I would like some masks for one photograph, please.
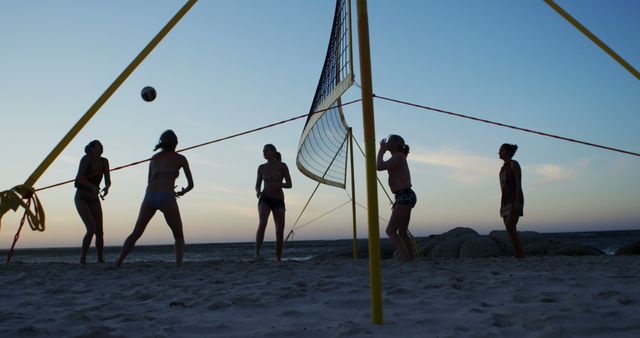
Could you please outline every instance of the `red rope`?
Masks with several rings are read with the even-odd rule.
[[[358,99],[344,103],[321,110],[304,114],[291,118],[256,128],[235,134],[228,136],[203,143],[178,150],[175,152],[183,152],[215,143],[241,136],[282,124],[290,122],[335,108],[352,104],[361,101],[361,99]],[[154,158],[149,158],[110,169],[109,172],[115,171],[147,162]],[[34,191],[39,191],[67,184],[75,181],[75,179],[65,181],[37,189]],[[99,172],[83,177],[86,178],[100,174],[103,172]]]
[[[14,239],[11,247],[9,251],[8,251],[6,264],[9,264],[14,252],[14,248],[20,236],[21,229],[23,228],[25,221],[27,218],[27,211],[28,211],[31,204],[31,198],[29,198],[27,202],[27,206],[21,219],[20,225],[14,237]],[[29,222],[32,228],[35,226],[31,225],[31,221],[29,219]],[[38,213],[36,208],[36,215]]]
[[[486,123],[518,130],[567,141],[604,149],[640,157],[640,153],[633,152],[592,143],[569,138],[556,135],[510,125],[474,117],[452,112],[430,107],[394,99],[388,98],[374,94],[374,97],[385,100],[406,105],[450,115],[464,118]]]

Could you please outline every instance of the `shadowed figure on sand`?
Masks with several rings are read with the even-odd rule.
[[[392,213],[386,229],[386,233],[396,248],[402,255],[403,261],[412,261],[415,257],[412,244],[408,232],[408,228],[412,210],[416,204],[417,200],[415,192],[411,188],[412,186],[410,173],[407,162],[407,156],[409,152],[409,146],[405,144],[404,139],[398,135],[390,135],[388,139],[381,139],[380,146],[377,156],[376,167],[378,171],[382,171],[386,170],[388,173],[388,183],[391,190],[395,195],[395,201],[392,207]],[[386,162],[384,156],[387,151],[392,155]]]
[[[141,205],[137,221],[133,230],[124,243],[121,253],[114,266],[119,267],[134,247],[136,242],[142,235],[149,222],[158,210],[162,212],[175,240],[176,264],[179,268],[182,264],[185,243],[184,239],[182,222],[176,198],[179,198],[194,188],[192,176],[186,157],[175,152],[178,141],[176,134],[171,130],[167,130],[161,135],[160,140],[153,151],[161,149],[161,151],[153,156],[149,165],[148,183],[144,199]],[[178,177],[180,168],[184,171],[188,185],[175,193],[175,181]]]
[[[104,263],[103,215],[100,198],[104,199],[104,197],[108,194],[111,183],[109,171],[109,163],[107,159],[101,156],[103,152],[103,145],[97,140],[93,140],[84,149],[85,153],[80,162],[75,181],[76,192],[74,198],[74,202],[77,210],[86,228],[86,232],[82,242],[82,248],[80,262],[82,264],[86,264],[86,257],[92,240],[95,234],[95,245],[97,253],[97,262]],[[105,186],[101,191],[99,186],[104,176],[105,182]]]
[[[517,232],[516,226],[520,217],[523,216],[523,210],[524,200],[521,182],[521,169],[519,163],[512,159],[518,149],[517,145],[504,143],[499,149],[498,157],[504,161],[499,173],[499,177],[502,195],[501,200],[500,216],[502,217],[507,231],[510,237],[516,258],[524,258],[523,250]]]
[[[263,148],[263,156],[268,161],[258,167],[255,187],[256,195],[258,199],[258,207],[259,223],[256,235],[255,254],[255,260],[261,260],[260,250],[264,239],[265,231],[268,221],[269,214],[273,212],[273,217],[276,229],[276,260],[281,261],[282,255],[284,238],[285,216],[285,208],[283,188],[290,189],[292,185],[290,174],[287,165],[281,161],[281,155],[272,144],[266,144]]]

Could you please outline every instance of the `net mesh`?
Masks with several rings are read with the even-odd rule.
[[[346,122],[340,106],[341,102],[340,97],[353,83],[354,79],[352,62],[351,37],[351,17],[349,0],[337,0],[333,24],[328,48],[323,68],[311,107],[310,112],[329,109],[320,113],[310,115],[305,125],[299,144],[296,164],[301,172],[312,179],[325,184],[344,188],[346,183],[347,137],[349,127]]]

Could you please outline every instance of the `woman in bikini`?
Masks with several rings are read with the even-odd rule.
[[[122,250],[114,266],[119,267],[135,245],[136,241],[140,238],[152,217],[159,209],[164,215],[165,219],[173,234],[175,241],[176,264],[179,268],[182,264],[185,243],[184,239],[182,222],[176,198],[182,196],[194,188],[192,176],[187,159],[182,155],[175,152],[178,141],[176,134],[171,130],[167,130],[161,135],[160,140],[153,151],[161,149],[161,151],[153,156],[149,166],[148,183],[145,196],[140,209],[137,221],[133,230],[124,243]],[[179,175],[180,168],[184,171],[188,185],[180,191],[175,192],[175,181]]]
[[[502,217],[507,231],[510,237],[516,258],[524,258],[522,247],[517,233],[516,226],[520,217],[523,216],[523,209],[524,201],[523,192],[521,184],[521,169],[519,163],[512,158],[517,150],[517,145],[504,143],[499,149],[499,158],[505,161],[499,172],[499,179],[502,193],[501,200],[500,216]]]
[[[396,248],[402,255],[403,261],[412,261],[415,257],[413,253],[411,241],[408,234],[408,226],[410,221],[411,211],[417,201],[416,195],[412,188],[410,173],[406,159],[409,152],[409,146],[405,144],[403,138],[397,135],[390,135],[388,139],[382,139],[380,143],[380,148],[378,152],[376,166],[378,171],[386,170],[388,173],[388,183],[391,190],[395,195],[395,201],[392,207],[392,213],[388,225],[386,229],[386,233]],[[391,156],[388,160],[384,161],[384,154],[389,151]]]
[[[86,264],[86,257],[94,235],[95,235],[95,245],[97,253],[97,262],[104,263],[103,217],[100,199],[105,197],[108,193],[111,183],[109,171],[109,163],[107,159],[101,156],[103,152],[103,146],[98,140],[94,140],[85,147],[85,154],[81,159],[75,181],[76,193],[74,199],[76,208],[86,228],[86,232],[82,242],[82,248],[80,262],[82,265]],[[105,185],[100,195],[100,184],[104,176],[105,180]]]
[[[256,260],[261,260],[260,251],[264,238],[265,230],[267,225],[269,214],[273,212],[273,217],[276,229],[276,260],[281,261],[282,255],[284,238],[285,216],[285,208],[283,188],[290,189],[292,185],[290,174],[287,165],[281,161],[281,156],[273,144],[268,144],[263,147],[263,156],[268,161],[258,167],[255,189],[258,200],[258,205],[259,223],[256,235],[255,256]]]

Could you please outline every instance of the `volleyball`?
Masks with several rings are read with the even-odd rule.
[[[141,97],[142,97],[144,101],[150,102],[154,100],[156,97],[156,92],[154,88],[150,86],[147,86],[143,88],[141,92]]]

